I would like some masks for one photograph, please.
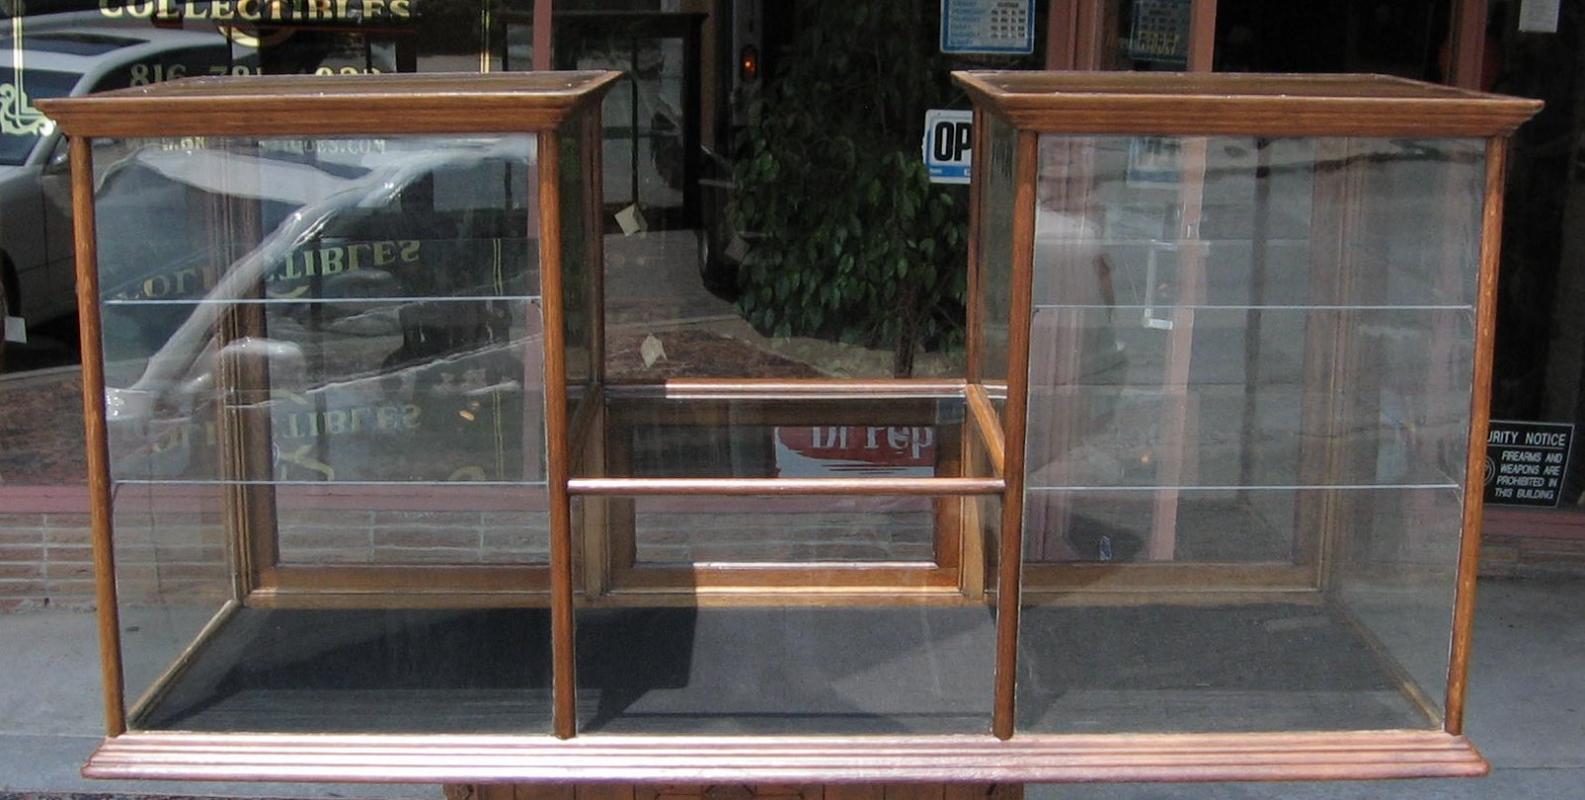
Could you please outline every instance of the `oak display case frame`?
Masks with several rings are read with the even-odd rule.
[[[199,637],[210,636],[240,608],[549,608],[551,725],[544,735],[218,732],[129,729],[121,669],[94,212],[93,138],[534,133],[541,153],[557,153],[557,130],[579,116],[584,158],[598,150],[598,98],[615,74],[543,73],[502,76],[188,81],[92,98],[51,101],[45,108],[71,136],[89,462],[108,737],[84,769],[91,777],[472,783],[525,781],[788,782],[1199,780],[1299,780],[1480,775],[1487,766],[1461,732],[1481,497],[1464,492],[1445,700],[1427,701],[1384,653],[1377,664],[1436,725],[1402,729],[1059,732],[1021,726],[1018,713],[1021,609],[1246,605],[1271,600],[1324,607],[1332,522],[1299,531],[1290,564],[1026,564],[1027,448],[1041,135],[1182,137],[1180,222],[1194,239],[1205,178],[1203,137],[1458,137],[1484,140],[1475,317],[1465,481],[1478,474],[1482,463],[1505,138],[1537,108],[1535,103],[1372,76],[1214,76],[961,73],[956,77],[975,101],[975,151],[990,163],[993,119],[1012,132],[1011,215],[988,219],[989,170],[977,167],[971,192],[967,373],[962,380],[688,378],[635,386],[605,381],[599,250],[598,158],[584,162],[580,230],[591,233],[586,288],[591,373],[580,386],[568,380],[563,324],[562,206],[554,158],[540,160],[537,189],[543,312],[544,425],[549,557],[545,567],[434,569],[338,567],[272,573],[269,481],[242,481],[226,498],[235,594]],[[994,610],[993,678],[984,733],[836,735],[607,735],[580,729],[574,647],[575,610],[661,606],[751,608],[834,605],[980,608]],[[945,404],[955,431],[926,477],[807,477],[627,474],[623,408],[654,402],[734,406],[726,425],[870,422],[879,407],[910,423],[909,402]],[[931,557],[920,561],[838,561],[640,565],[633,536],[633,501],[653,496],[734,498],[895,496],[932,498]],[[1003,274],[991,274],[980,245],[1004,222],[1010,242]],[[992,281],[1005,281],[1007,316],[995,320],[982,307]],[[241,454],[263,450],[258,430],[242,424],[236,446]],[[1191,415],[1179,404],[1171,437],[1192,438]],[[1334,358],[1347,348],[1323,336],[1305,348]],[[1005,325],[1006,345],[987,342],[987,325]],[[1175,518],[1175,490],[1162,489],[1157,502]],[[1005,353],[1005,376],[985,366],[998,349]],[[1314,520],[1347,515],[1330,499]],[[1363,625],[1353,623],[1367,650],[1381,650]],[[162,683],[194,657],[190,648]],[[1322,466],[1338,462],[1323,446]],[[1346,225],[1324,226],[1346,239]]]

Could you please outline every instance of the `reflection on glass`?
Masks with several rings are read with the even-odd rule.
[[[98,203],[101,281],[114,475],[123,480],[330,482],[449,481],[536,482],[544,479],[539,366],[540,330],[536,241],[527,236],[535,143],[525,136],[471,138],[159,140],[112,145],[101,157]],[[243,422],[264,439],[246,445],[249,461],[226,462],[226,423]],[[142,231],[151,217],[165,226],[158,237]]]
[[[964,410],[961,398],[916,398],[821,400],[670,400],[626,398],[608,402],[608,475],[626,477],[742,477],[746,478],[899,477],[956,477]]]
[[[1026,596],[1133,597],[1124,609],[1030,607],[1021,619],[1020,726],[1033,731],[1233,731],[1431,727],[1438,723],[1445,676],[1461,516],[1474,334],[1474,288],[1484,167],[1481,141],[1298,140],[1043,136],[1037,209],[1024,548]],[[1140,592],[1152,589],[1192,593],[1196,603]]]
[[[683,230],[698,226],[698,174],[700,167],[698,108],[700,85],[700,37],[706,14],[588,10],[589,3],[572,2],[558,8],[555,25],[557,69],[609,69],[624,72],[624,78],[607,95],[602,105],[603,141],[603,200],[609,209],[634,209],[642,226],[659,230]],[[527,26],[529,20],[519,17],[510,22],[509,30]],[[526,68],[528,62],[519,60],[517,68]]]

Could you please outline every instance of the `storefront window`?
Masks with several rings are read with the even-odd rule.
[[[1495,90],[1544,99],[1545,109],[1515,137],[1506,198],[1508,213],[1504,239],[1492,401],[1492,418],[1522,423],[1512,429],[1520,432],[1566,432],[1572,435],[1585,416],[1585,328],[1579,320],[1580,299],[1585,290],[1577,265],[1584,245],[1578,234],[1585,201],[1578,178],[1577,147],[1582,128],[1576,117],[1581,36],[1585,31],[1585,18],[1576,7],[1566,6],[1559,15],[1557,31],[1518,32],[1514,4],[1499,4],[1493,14],[1493,47],[1502,66],[1496,77]],[[1585,462],[1569,453],[1562,481],[1542,480],[1540,496],[1497,500],[1514,508],[1578,509],[1585,489]]]

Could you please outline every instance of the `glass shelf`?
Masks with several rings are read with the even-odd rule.
[[[446,296],[405,296],[385,297],[381,296],[311,297],[276,297],[211,299],[207,298],[187,299],[107,299],[101,304],[106,307],[183,306],[330,305],[456,303],[505,302],[538,304],[542,302],[540,294],[526,295],[468,295]]]

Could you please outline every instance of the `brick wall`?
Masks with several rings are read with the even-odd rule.
[[[1563,538],[1536,536],[1489,535],[1484,538],[1481,563],[1481,574],[1492,576],[1524,576],[1554,574],[1585,575],[1585,538]]]
[[[44,606],[91,607],[93,602],[93,571],[87,515],[83,513],[0,513],[0,612]]]
[[[283,497],[278,521],[282,562],[304,564],[544,563],[547,559],[547,517],[543,509],[483,510],[423,508],[427,505],[456,503],[458,498],[426,498],[408,497]],[[219,601],[230,592],[227,546],[220,496],[213,488],[158,490],[124,487],[114,500],[115,548],[118,596],[130,605]],[[93,565],[89,525],[85,490],[30,490],[12,486],[0,490],[0,563],[0,612],[46,607],[92,608],[94,598]],[[464,496],[461,503],[477,502],[478,498]]]

